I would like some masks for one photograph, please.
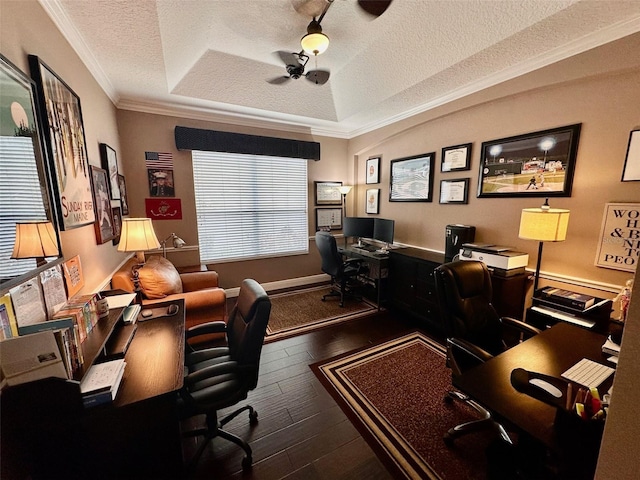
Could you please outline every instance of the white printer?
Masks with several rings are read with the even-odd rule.
[[[524,272],[527,265],[529,257],[527,253],[514,251],[509,247],[501,246],[491,244],[469,243],[465,243],[460,250],[459,257],[460,260],[478,260],[484,262],[488,268],[493,270],[495,274],[503,276],[512,276]]]

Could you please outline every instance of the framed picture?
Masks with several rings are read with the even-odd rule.
[[[342,228],[342,208],[316,208],[316,231],[321,230],[338,230]]]
[[[120,199],[120,191],[118,179],[118,169],[116,152],[106,144],[102,143],[100,145],[100,150],[102,161],[102,166],[108,173],[111,196],[111,198],[116,200]]]
[[[333,182],[315,181],[314,183],[315,195],[315,205],[342,205],[342,197],[339,191],[336,187],[342,186],[342,182]]]
[[[389,201],[422,202],[431,202],[433,196],[432,192],[434,179],[433,164],[435,157],[435,152],[428,153],[394,160],[390,163],[391,174]]]
[[[122,226],[122,211],[121,207],[112,207],[113,229],[113,237],[112,241],[113,245],[117,245],[120,241],[121,232]]]
[[[366,162],[366,184],[376,184],[380,182],[379,171],[380,161],[381,157],[370,157]]]
[[[468,196],[469,178],[461,178],[463,179],[441,180],[440,185],[440,197],[439,204],[445,204],[453,203],[462,204],[468,204]]]
[[[379,201],[380,189],[366,189],[366,201],[365,210],[367,214],[379,214]]]
[[[67,84],[36,56],[29,55],[31,73],[37,85],[40,114],[42,121],[47,157],[50,162],[52,174],[55,178],[52,183],[55,200],[57,204],[58,226],[62,231],[93,223],[96,219],[92,198],[91,181],[80,102],[79,98]]]
[[[625,158],[625,163],[623,168],[622,181],[640,181],[640,130],[633,130],[630,134],[626,157]]]
[[[149,186],[150,196],[153,197],[175,197],[173,170],[161,169],[148,169]]]
[[[633,248],[637,243],[637,222],[640,217],[640,203],[607,203],[605,205],[595,262],[596,266],[634,273],[639,261],[637,248]]]
[[[571,196],[571,190],[581,124],[566,126],[482,143],[478,192],[477,197],[526,197],[530,196],[545,197],[554,196],[558,197]]]
[[[118,182],[120,193],[121,206],[122,210],[122,215],[129,215],[129,210],[127,193],[125,179],[124,175],[118,174]]]
[[[465,144],[442,148],[441,168],[441,172],[459,171],[470,170],[470,164],[472,143]]]
[[[102,244],[114,238],[114,228],[111,203],[110,204],[109,189],[107,171],[101,168],[92,165],[91,169],[94,198],[94,202],[96,207],[96,216],[95,227],[96,237],[98,244]]]

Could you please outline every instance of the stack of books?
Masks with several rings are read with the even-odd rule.
[[[581,311],[584,311],[593,306],[596,300],[596,298],[592,296],[578,293],[567,290],[556,288],[551,288],[547,287],[540,290],[539,298],[551,302],[556,305],[562,305],[569,308]]]
[[[90,368],[84,376],[80,383],[80,388],[83,398],[83,403],[86,408],[112,402],[116,398],[118,390],[122,380],[126,364],[123,358],[93,365]]]

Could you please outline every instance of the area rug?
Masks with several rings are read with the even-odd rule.
[[[448,390],[452,389],[450,371],[446,368],[444,349],[420,332],[415,332],[399,338],[315,364],[311,368],[390,471],[396,478],[456,480],[461,479],[483,480],[487,478],[486,449],[494,438],[489,432],[478,432],[458,438],[453,448],[447,448],[443,440],[444,433],[453,426],[478,418],[470,408],[460,402],[447,403],[443,400]]]
[[[343,307],[339,307],[339,298],[333,297],[322,301],[322,296],[330,292],[330,286],[321,286],[282,294],[270,295],[272,306],[267,332],[266,341],[272,341],[308,332],[314,329],[357,318],[373,313],[378,308],[372,303],[367,300],[347,299]]]

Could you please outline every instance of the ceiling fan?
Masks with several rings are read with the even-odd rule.
[[[268,83],[277,85],[285,83],[292,79],[298,79],[303,77],[317,85],[323,85],[328,81],[330,73],[328,70],[323,70],[319,69],[311,70],[306,73],[304,71],[309,58],[304,52],[296,53],[292,53],[284,51],[276,52],[284,63],[288,76],[281,76],[268,80]]]

